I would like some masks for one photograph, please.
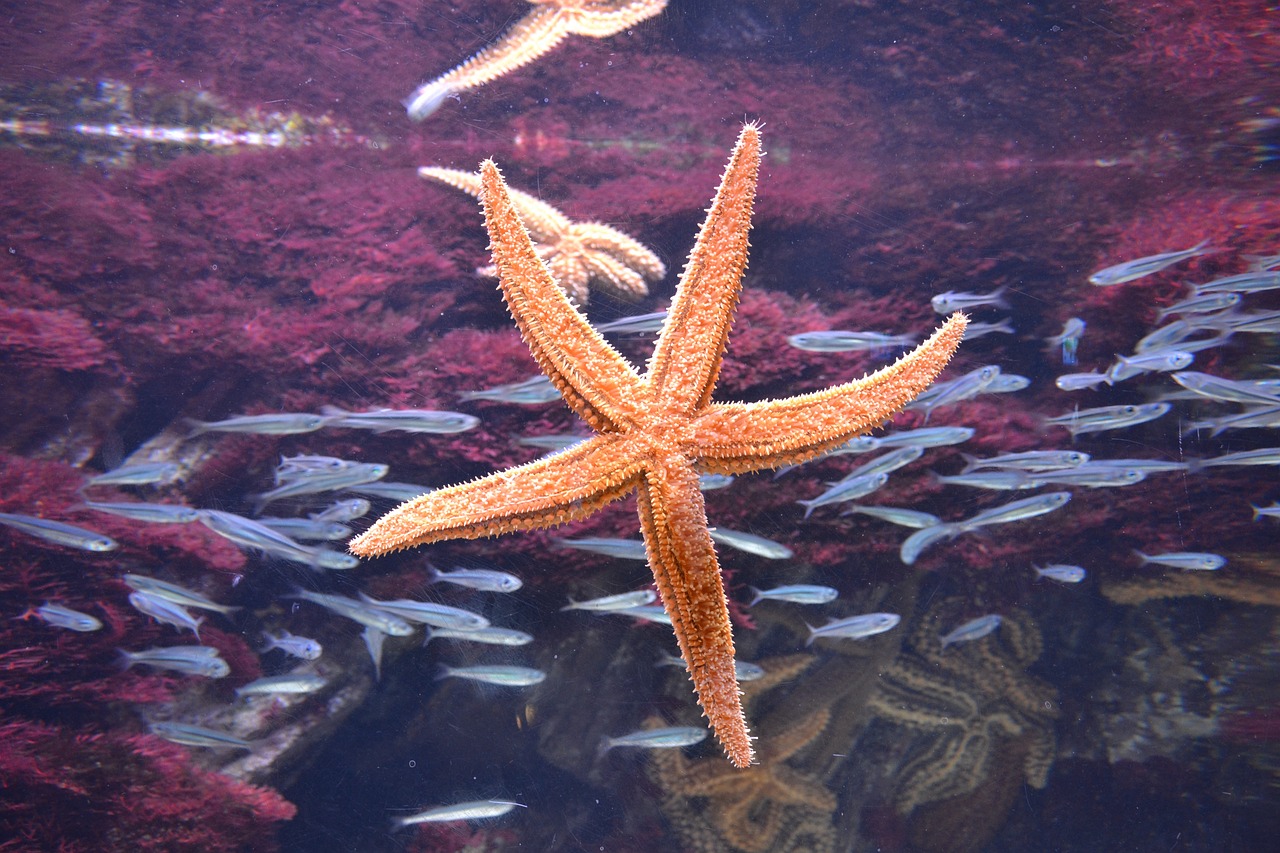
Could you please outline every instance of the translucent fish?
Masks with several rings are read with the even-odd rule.
[[[546,376],[541,374],[522,381],[501,385],[480,391],[460,393],[461,400],[484,400],[522,405],[541,405],[562,399],[560,393]]]
[[[177,504],[170,504],[135,502],[100,502],[85,500],[83,505],[96,511],[150,523],[188,523],[198,520],[198,509]]]
[[[1190,249],[1156,254],[1104,268],[1090,275],[1087,281],[1096,286],[1110,286],[1135,280],[1155,273],[1180,262],[1215,250],[1207,248],[1209,241],[1206,239]]]
[[[838,590],[827,586],[802,584],[793,584],[773,588],[768,590],[762,590],[753,586],[749,588],[754,596],[748,606],[754,606],[764,600],[780,601],[810,605],[828,603],[836,599],[839,594]]]
[[[601,612],[627,616],[643,621],[660,624],[672,625],[671,615],[660,605],[654,604],[652,605],[643,605]]]
[[[136,610],[162,623],[170,625],[180,630],[189,629],[199,638],[199,627],[203,620],[192,616],[182,605],[161,597],[154,596],[144,591],[134,591],[129,597],[129,602]]]
[[[992,334],[1016,334],[1016,329],[1012,327],[1010,318],[1004,318],[996,323],[982,322],[970,322],[965,331],[965,339],[969,341]]]
[[[143,462],[124,465],[110,471],[91,477],[86,481],[85,486],[121,485],[142,485],[165,484],[173,481],[181,471],[177,464],[169,462]]]
[[[647,554],[643,540],[638,540],[607,537],[583,537],[574,539],[557,538],[553,540],[561,546],[600,554],[620,559],[643,561],[647,560]]]
[[[639,730],[625,735],[603,738],[599,751],[600,755],[617,747],[648,749],[667,749],[680,748],[697,744],[706,739],[708,733],[707,729],[699,727],[665,727],[661,728]]]
[[[295,540],[304,541],[342,541],[353,535],[351,529],[340,523],[319,521],[308,518],[285,518],[259,517],[257,521],[275,531]]]
[[[1103,373],[1089,372],[1087,373],[1063,374],[1055,379],[1055,386],[1064,391],[1073,391],[1094,388],[1101,384],[1108,382],[1108,376]]]
[[[347,490],[370,497],[401,502],[409,501],[433,491],[432,488],[411,483],[393,482],[368,482],[346,487]]]
[[[1225,558],[1217,554],[1201,552],[1173,552],[1151,555],[1135,550],[1134,554],[1142,560],[1143,565],[1154,564],[1190,571],[1213,571],[1221,568],[1228,562]]]
[[[424,645],[434,639],[451,639],[492,645],[515,646],[527,645],[535,639],[532,635],[522,631],[491,626],[483,628],[468,630],[449,628],[427,628]]]
[[[893,348],[905,348],[914,346],[917,341],[916,337],[908,335],[892,335],[876,332],[831,330],[801,333],[789,336],[786,340],[791,346],[805,351],[821,353],[863,351]]]
[[[154,597],[163,598],[184,606],[213,611],[228,615],[240,608],[217,603],[203,595],[174,583],[138,574],[124,574],[123,581],[133,589],[146,592]]]
[[[911,528],[921,529],[942,523],[938,516],[925,512],[895,507],[860,505],[856,505],[845,511],[842,515],[860,514],[869,516],[895,524]]]
[[[119,545],[116,541],[97,532],[66,523],[19,514],[0,513],[0,524],[54,544],[92,552],[104,552],[116,549]]]
[[[481,800],[434,807],[415,814],[394,819],[393,826],[399,828],[425,823],[471,821],[501,817],[517,807],[523,807],[521,804],[494,800]]]
[[[322,645],[316,640],[306,637],[294,635],[286,630],[282,630],[278,633],[264,632],[263,636],[268,643],[258,651],[265,653],[274,650],[280,650],[292,656],[305,660],[315,660],[321,657],[323,650]]]
[[[810,633],[805,645],[811,645],[818,638],[862,639],[889,631],[898,625],[901,620],[900,615],[891,613],[870,613],[829,621],[826,625],[816,628],[807,624]]]
[[[435,627],[463,630],[477,630],[490,627],[489,619],[471,611],[443,604],[406,599],[390,600],[377,600],[361,593],[361,600],[368,606],[413,623],[430,625]],[[394,635],[399,635],[392,631],[388,631]]]
[[[649,604],[655,601],[658,593],[651,589],[644,589],[597,598],[584,601],[575,601],[571,598],[569,604],[561,608],[561,611],[577,610],[596,611],[600,612],[621,610]]]
[[[1253,382],[1233,380],[1193,371],[1182,371],[1172,375],[1173,380],[1186,389],[1198,395],[1215,400],[1272,406],[1280,406],[1280,388],[1261,385]]]
[[[1007,523],[1033,518],[1058,510],[1067,504],[1071,498],[1071,492],[1051,492],[1013,501],[978,513],[957,525],[964,532],[969,532],[981,527]]]
[[[253,695],[283,694],[296,695],[313,693],[322,689],[327,683],[323,677],[312,674],[288,674],[260,678],[236,689],[236,694],[241,697]]]
[[[1079,466],[1090,461],[1090,455],[1081,451],[1067,450],[1041,450],[1002,454],[992,457],[979,458],[968,454],[961,454],[966,463],[965,472],[982,469],[1013,469],[1027,471],[1040,471]]]
[[[495,570],[458,568],[452,571],[444,571],[431,566],[430,575],[432,583],[442,582],[454,584],[476,590],[505,593],[515,592],[523,586],[521,579],[509,573]]]
[[[607,333],[624,334],[639,334],[652,333],[660,331],[667,317],[666,311],[661,311],[626,317],[599,325],[596,329],[603,334]]]
[[[1038,578],[1045,578],[1062,583],[1073,584],[1082,582],[1086,577],[1087,573],[1085,569],[1079,566],[1063,564],[1055,564],[1043,567],[1032,565]]]
[[[1223,466],[1247,466],[1280,465],[1280,447],[1270,447],[1230,453],[1215,457],[1199,460],[1195,465],[1195,469]]]
[[[416,409],[395,410],[389,409],[379,409],[362,412],[350,412],[331,406],[322,406],[321,411],[325,419],[323,424],[327,427],[369,430],[378,433],[397,431],[413,433],[453,434],[471,430],[479,424],[479,418],[469,414],[447,411]]]
[[[409,636],[413,631],[412,626],[398,615],[389,611],[385,606],[386,602],[376,602],[371,599],[362,601],[337,595],[298,590],[292,597],[306,600],[366,626],[371,626],[392,636]]]
[[[920,529],[905,540],[900,548],[900,560],[907,565],[913,565],[922,553],[930,547],[943,539],[952,539],[964,531],[959,525],[944,523]]]
[[[441,665],[439,679],[455,677],[501,686],[516,687],[534,686],[546,679],[546,672],[532,668],[510,665],[500,665],[452,667],[448,665]]]
[[[56,603],[46,602],[41,606],[34,609],[34,614],[51,626],[84,633],[100,630],[103,626],[102,622],[95,617]]]
[[[1194,361],[1194,354],[1183,350],[1159,349],[1128,356],[1117,356],[1117,360],[1108,370],[1106,375],[1109,382],[1113,383],[1125,380],[1149,372],[1167,372],[1183,370]]]
[[[749,533],[725,528],[713,527],[709,531],[712,538],[715,542],[767,559],[790,559],[793,555],[793,551],[786,546],[769,539]]]
[[[989,293],[982,294],[950,291],[933,296],[931,302],[934,311],[943,315],[949,315],[958,311],[965,311],[983,307],[992,307],[1009,308],[1008,304],[1004,297],[1008,287],[1001,287]]]
[[[1195,285],[1195,291],[1200,294],[1228,292],[1245,293],[1256,293],[1280,288],[1280,271],[1268,270],[1256,270],[1213,280],[1207,283]]]
[[[227,747],[252,750],[254,746],[250,742],[226,732],[191,724],[172,722],[151,722],[148,727],[151,733],[171,742],[189,746],[213,748]]]
[[[271,414],[239,416],[219,421],[206,422],[192,419],[188,421],[191,428],[189,438],[210,432],[229,432],[264,435],[283,435],[309,433],[319,430],[326,423],[323,415],[307,413],[278,413]]]
[[[990,614],[970,621],[963,624],[940,638],[943,651],[951,644],[969,642],[986,637],[998,629],[1002,622],[1002,616],[995,614]]]
[[[1088,433],[1123,428],[1151,421],[1160,418],[1170,410],[1170,404],[1166,402],[1138,405],[1125,405],[1109,406],[1078,410],[1069,414],[1047,419],[1045,423],[1061,426],[1069,430],[1073,436]]]
[[[808,518],[817,507],[858,499],[874,492],[888,483],[888,474],[878,473],[840,481],[813,499],[796,501],[805,508],[804,518]]]
[[[201,646],[178,646],[174,647],[159,647],[134,652],[120,650],[123,668],[127,669],[140,664],[182,673],[216,679],[223,678],[230,674],[230,667],[219,656],[219,652],[216,648]]]

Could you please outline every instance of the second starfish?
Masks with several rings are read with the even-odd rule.
[[[880,425],[931,384],[947,364],[963,337],[967,318],[956,314],[914,351],[872,375],[819,392],[755,403],[711,403],[747,261],[749,228],[762,150],[758,126],[744,126],[676,291],[646,373],[640,374],[598,334],[568,299],[537,254],[492,160],[481,165],[485,219],[502,292],[517,325],[538,363],[570,405],[598,435],[551,457],[424,495],[393,510],[349,544],[353,554],[371,556],[449,539],[480,537],[553,526],[589,516],[605,504],[638,490],[638,511],[650,566],[704,712],[732,762],[742,768],[754,758],[734,671],[734,647],[724,591],[698,479],[699,473],[742,473],[804,462]]]

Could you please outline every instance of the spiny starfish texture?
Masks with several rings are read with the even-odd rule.
[[[737,474],[804,462],[882,424],[939,376],[959,344],[968,320],[955,314],[925,343],[892,365],[862,379],[821,391],[779,400],[745,403],[711,403],[748,257],[748,235],[761,155],[759,127],[749,123],[742,131],[684,271],[645,374],[638,374],[571,303],[537,254],[496,166],[488,160],[481,167],[485,220],[504,298],[538,364],[571,406],[598,434],[553,456],[425,495],[394,509],[349,544],[353,554],[373,556],[428,543],[543,528],[583,518],[635,490],[648,561],[706,716],[735,766],[751,764],[752,750],[735,678],[734,649],[726,600],[697,477],[701,473]]]
[[[595,285],[625,299],[636,300],[648,294],[647,281],[660,281],[666,274],[666,267],[655,253],[623,232],[598,222],[573,222],[557,209],[543,201],[519,190],[508,188],[512,203],[535,245],[535,249],[567,294],[581,306],[586,306],[589,296],[588,285]],[[419,176],[441,182],[479,198],[482,194],[480,174],[438,167],[421,167]],[[495,266],[487,266],[476,271],[482,275],[498,275]]]
[[[530,0],[534,8],[496,41],[444,75],[420,86],[405,103],[410,117],[420,121],[436,111],[445,99],[459,92],[480,86],[535,60],[554,48],[570,34],[599,38],[608,37],[659,14],[665,8],[667,0]]]

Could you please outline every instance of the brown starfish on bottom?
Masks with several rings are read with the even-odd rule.
[[[734,474],[778,467],[810,460],[881,424],[931,384],[946,365],[962,339],[967,318],[954,314],[930,339],[892,365],[862,379],[805,395],[752,403],[711,403],[747,261],[749,228],[761,153],[759,127],[744,126],[683,274],[646,372],[642,376],[598,334],[562,291],[538,255],[514,207],[497,167],[490,160],[481,165],[485,219],[502,292],[516,323],[539,365],[573,408],[598,434],[558,454],[419,497],[396,508],[349,544],[353,554],[373,556],[432,542],[543,528],[583,518],[635,490],[648,560],[704,712],[734,765],[746,768],[754,757],[735,678],[733,641],[724,591],[698,480],[699,473]]]

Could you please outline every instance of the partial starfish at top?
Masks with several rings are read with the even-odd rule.
[[[956,314],[916,350],[872,375],[819,392],[755,403],[711,403],[747,263],[749,227],[761,155],[759,127],[749,123],[742,131],[683,274],[645,374],[641,375],[596,332],[560,289],[531,242],[496,166],[490,160],[481,165],[485,219],[502,292],[517,325],[537,362],[571,406],[598,434],[553,456],[419,497],[396,508],[349,544],[353,554],[371,556],[454,538],[473,538],[548,527],[583,518],[635,490],[648,561],[706,716],[735,766],[746,767],[754,757],[735,678],[734,649],[727,606],[698,480],[699,473],[733,474],[804,462],[880,425],[933,382],[946,365],[962,339],[967,319]]]
[[[526,193],[508,187],[512,203],[535,245],[535,249],[559,284],[578,305],[586,306],[589,296],[588,285],[595,285],[627,300],[636,300],[648,294],[647,281],[660,281],[666,274],[666,267],[655,253],[628,235],[610,226],[596,222],[573,222],[556,208]],[[480,198],[482,194],[481,176],[476,173],[436,167],[421,167],[419,176],[436,180]],[[496,266],[487,266],[476,270],[480,275],[497,276]]]
[[[658,14],[665,8],[668,0],[528,0],[535,8],[492,44],[444,75],[420,86],[405,102],[410,118],[421,120],[432,114],[448,97],[462,91],[480,86],[533,61],[554,48],[568,35],[578,35],[604,39]]]

